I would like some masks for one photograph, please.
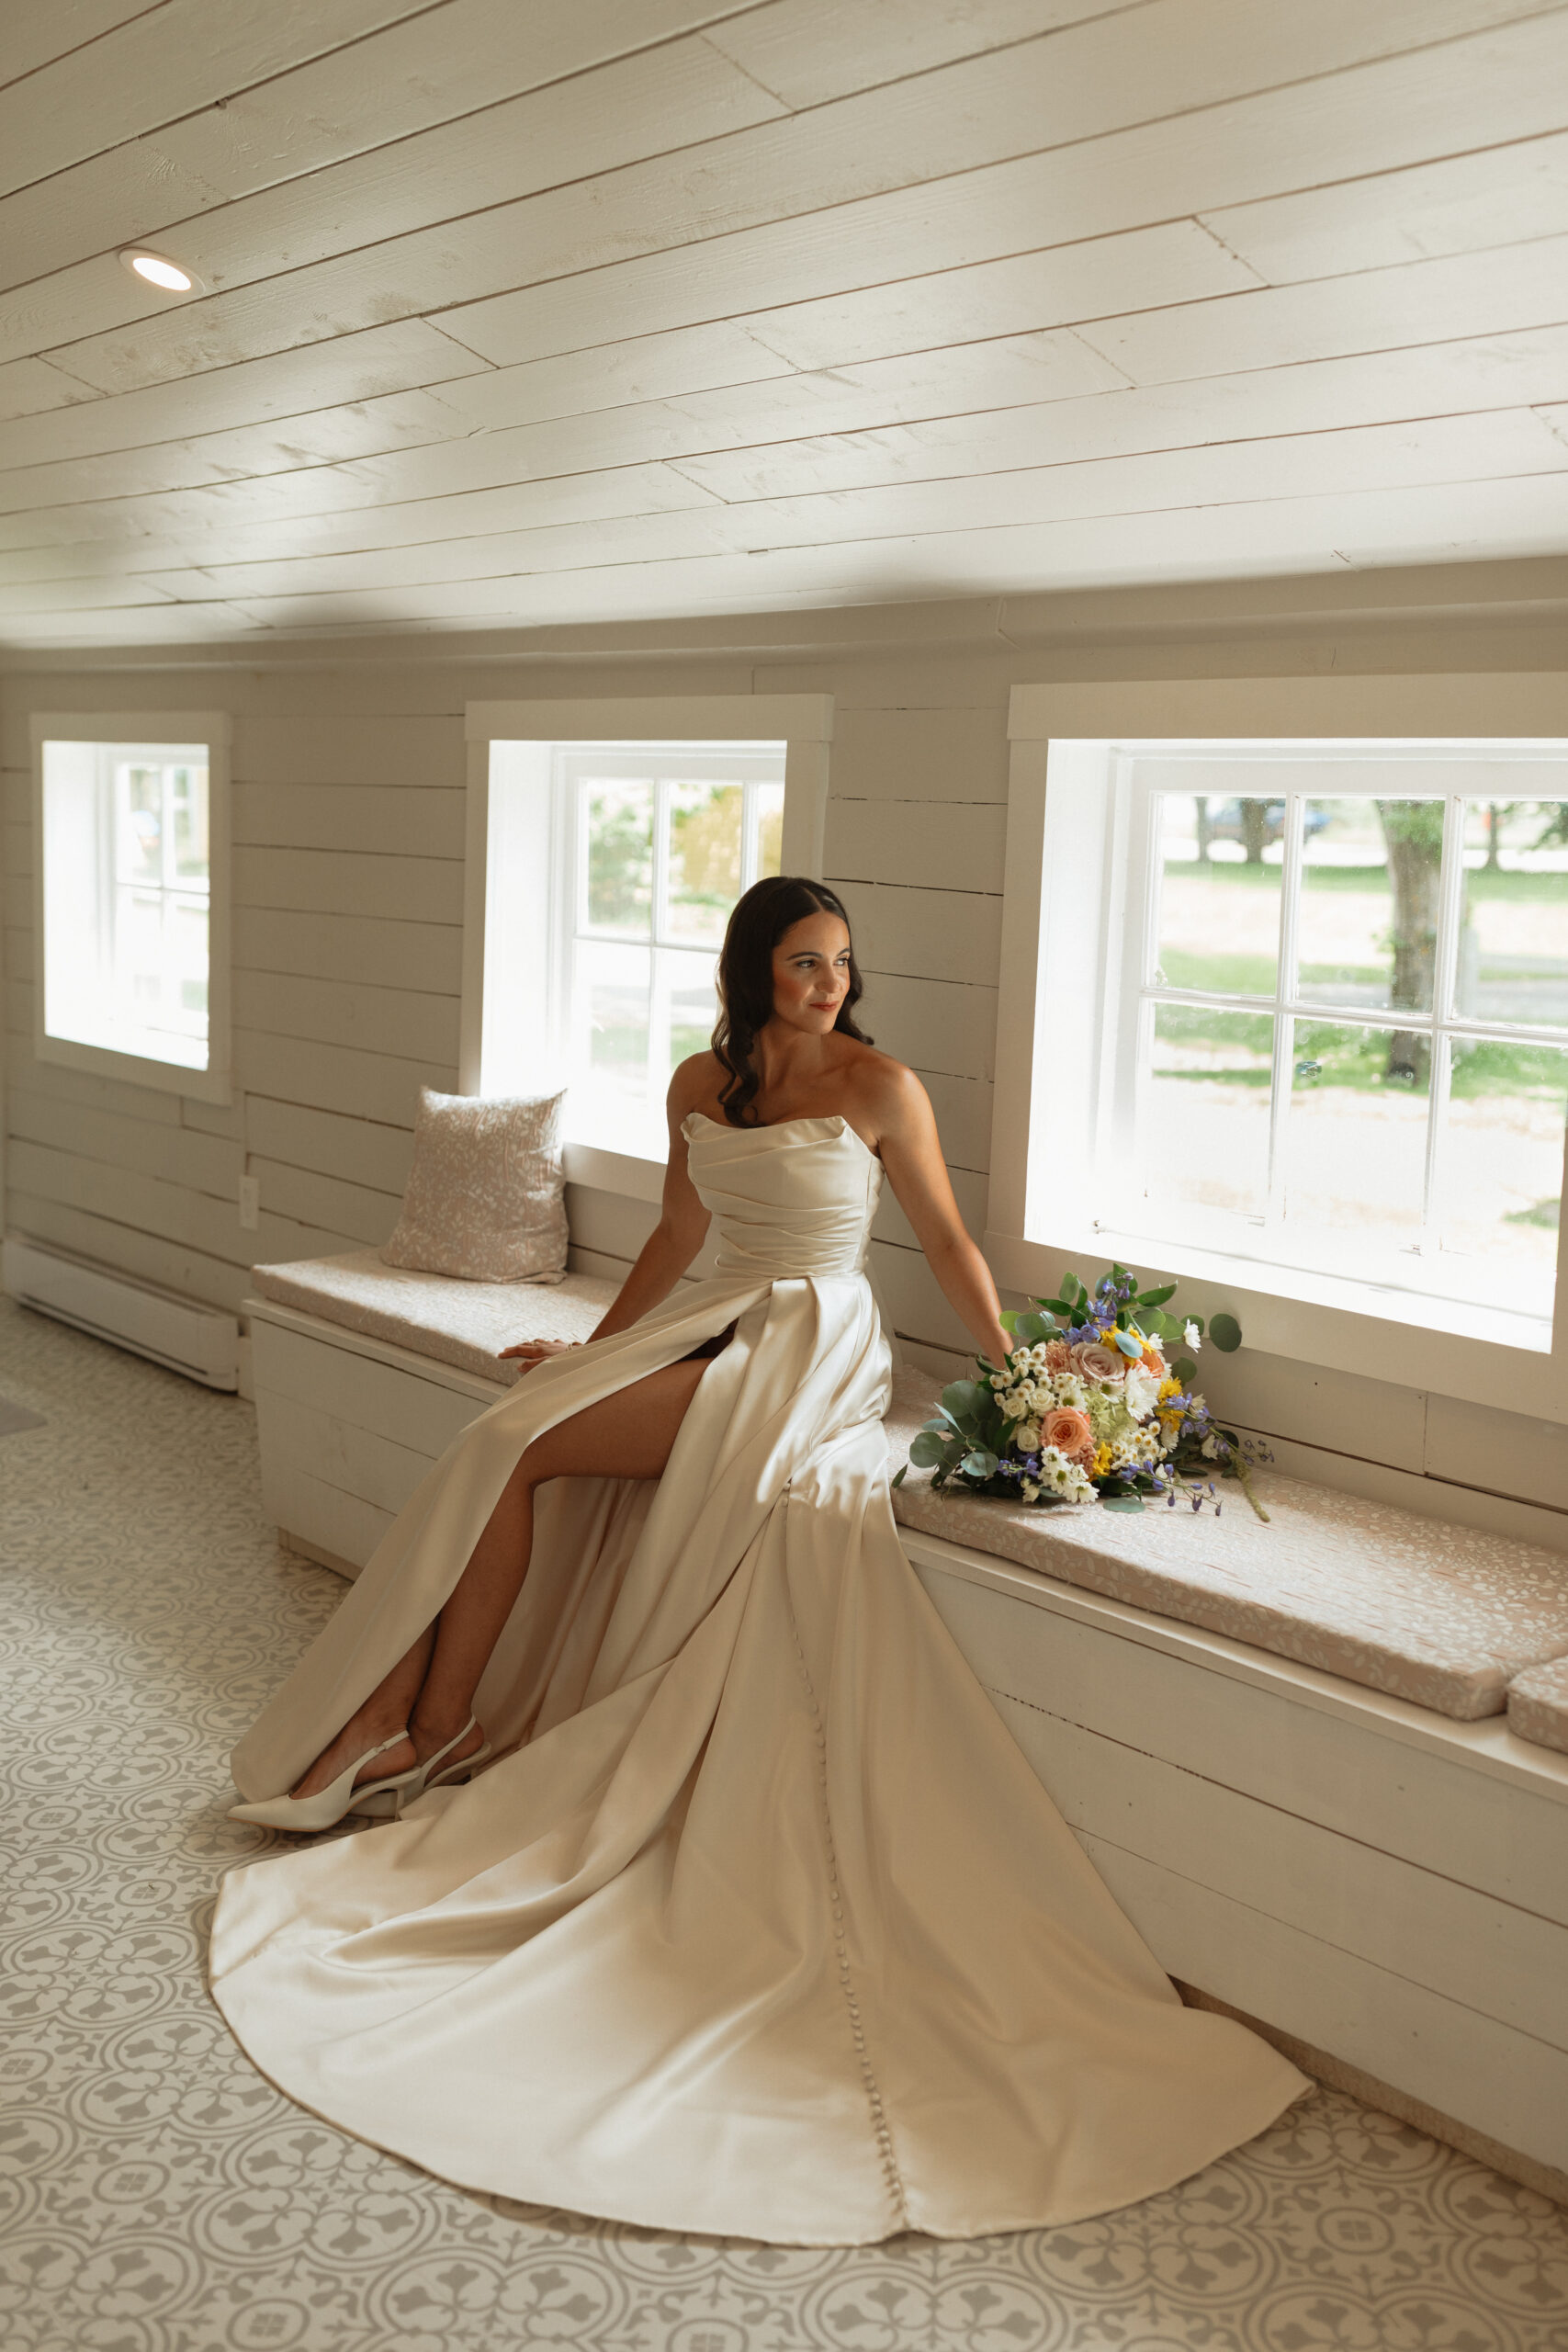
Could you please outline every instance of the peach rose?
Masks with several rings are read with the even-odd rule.
[[[1088,1417],[1077,1408],[1059,1408],[1048,1413],[1042,1421],[1042,1445],[1056,1449],[1069,1460],[1092,1456],[1094,1446],[1093,1432]]]

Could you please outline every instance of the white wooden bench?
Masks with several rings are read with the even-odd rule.
[[[1258,2020],[1315,2072],[1348,2082],[1547,2191],[1568,2199],[1568,1755],[1517,1736],[1502,1710],[1513,1672],[1568,1650],[1568,1563],[1369,1505],[1370,1541],[1474,1604],[1440,1639],[1418,1625],[1409,1648],[1439,1707],[1401,1694],[1397,1608],[1344,1653],[1360,1680],[1312,1661],[1314,1560],[1322,1574],[1324,1521],[1354,1532],[1357,1503],[1270,1479],[1275,1524],[1257,1532],[1290,1606],[1241,1591],[1252,1531],[1201,1538],[1161,1516],[1031,1515],[1019,1535],[998,1525],[1007,1507],[946,1503],[912,1480],[899,1498],[905,1544],[926,1589],[1032,1763],[1164,1966],[1182,1985]],[[583,1336],[612,1289],[585,1278],[479,1298],[479,1287],[401,1275],[381,1327],[416,1336],[412,1346],[310,1310],[314,1269],[259,1270],[251,1318],[265,1499],[288,1546],[351,1576],[434,1459],[504,1387],[494,1348],[532,1331]],[[370,1258],[333,1261],[354,1311],[374,1325],[379,1280]],[[443,1293],[459,1293],[464,1327],[432,1356],[418,1316],[443,1317]],[[898,1452],[924,1407],[919,1375],[905,1375],[892,1431]],[[1355,1592],[1328,1623],[1330,1657],[1357,1630]],[[1043,1566],[998,1555],[1049,1529]],[[1170,1581],[1186,1550],[1186,1596]],[[1247,1507],[1231,1495],[1224,1528]]]

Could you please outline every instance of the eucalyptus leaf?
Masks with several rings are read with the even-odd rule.
[[[1242,1339],[1241,1329],[1235,1317],[1227,1313],[1221,1313],[1212,1317],[1207,1333],[1212,1343],[1223,1352],[1229,1353],[1239,1348]]]
[[[1135,1494],[1102,1496],[1100,1507],[1105,1510],[1118,1511],[1141,1511],[1145,1508],[1143,1499]]]
[[[998,1319],[1003,1329],[1010,1331],[1013,1330],[1021,1310],[1004,1309],[999,1312]]]
[[[1025,1344],[1032,1345],[1050,1338],[1052,1328],[1043,1316],[1036,1311],[1019,1315],[1014,1327],[1016,1337]]]
[[[977,1382],[962,1380],[949,1385],[941,1391],[941,1402],[943,1409],[960,1425],[974,1421],[987,1400],[987,1393]]]
[[[1182,1383],[1184,1387],[1189,1387],[1197,1376],[1197,1366],[1190,1358],[1183,1356],[1177,1359],[1171,1363],[1171,1371]]]
[[[909,1462],[917,1468],[933,1467],[942,1461],[946,1451],[946,1442],[927,1430],[920,1430],[911,1441],[909,1450]]]
[[[903,1464],[890,1481],[891,1488],[896,1489],[901,1487],[907,1475],[908,1464]]]
[[[965,1474],[979,1478],[987,1478],[994,1475],[998,1466],[998,1455],[987,1449],[976,1449],[967,1454],[960,1466]]]
[[[1139,1306],[1145,1307],[1161,1306],[1174,1295],[1178,1283],[1173,1282],[1162,1287],[1141,1295],[1138,1301]]]

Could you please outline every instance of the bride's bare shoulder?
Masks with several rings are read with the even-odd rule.
[[[864,1114],[865,1121],[878,1135],[901,1128],[911,1116],[929,1115],[929,1097],[914,1071],[893,1057],[867,1045],[858,1043],[842,1074],[855,1108]]]
[[[682,1061],[673,1071],[667,1099],[671,1116],[676,1121],[715,1101],[727,1075],[713,1051],[705,1049]]]

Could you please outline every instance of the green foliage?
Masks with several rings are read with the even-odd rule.
[[[1235,1317],[1227,1313],[1220,1313],[1212,1317],[1209,1328],[1209,1337],[1213,1345],[1224,1353],[1235,1352],[1240,1347],[1242,1336],[1240,1326]]]
[[[1375,803],[1386,839],[1391,846],[1407,844],[1433,859],[1440,856],[1444,825],[1445,803],[1442,799],[1425,798],[1404,800],[1379,800]]]
[[[1453,1057],[1450,1091],[1455,1099],[1475,1099],[1494,1095],[1543,1094],[1550,1098],[1562,1098],[1568,1077],[1568,1059],[1560,1047],[1484,1041],[1465,1044]]]
[[[1173,988],[1196,989],[1224,994],[1273,997],[1277,966],[1272,956],[1233,954],[1200,955],[1163,945],[1158,958],[1166,981]]]
[[[590,794],[590,840],[587,905],[591,922],[597,927],[647,933],[651,909],[653,871],[652,793],[645,784],[604,786]]]
[[[1476,867],[1466,872],[1466,888],[1472,899],[1489,899],[1560,901],[1563,893],[1563,876],[1553,871],[1533,872],[1508,868],[1486,869]],[[1181,862],[1168,862],[1165,870],[1168,877],[1199,877],[1238,890],[1279,891],[1280,873],[1279,865],[1249,866],[1241,863]],[[1361,866],[1306,865],[1303,872],[1303,890],[1358,895],[1387,892],[1387,869],[1382,863]],[[1538,839],[1531,846],[1549,846],[1553,842],[1568,842],[1568,803],[1564,803],[1559,831],[1550,840]],[[1168,973],[1169,962],[1161,956]]]

